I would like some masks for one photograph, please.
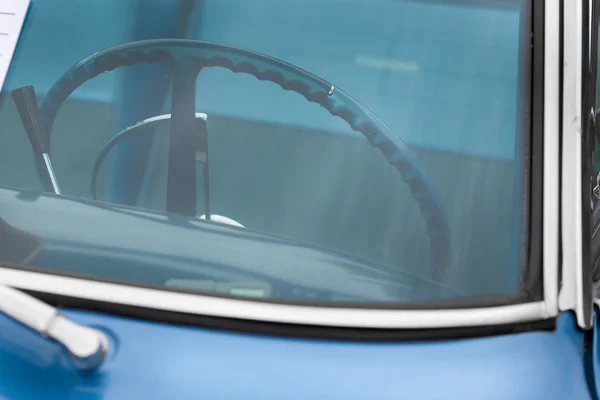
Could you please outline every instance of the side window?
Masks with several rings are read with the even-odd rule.
[[[590,182],[592,186],[591,201],[592,214],[591,223],[591,243],[590,241],[593,280],[598,281],[600,278],[600,141],[596,132],[590,132],[593,136],[592,161]],[[597,10],[594,10],[593,17],[596,22],[592,25],[595,30],[593,33],[591,59],[592,69],[592,85],[595,83],[594,103],[596,116],[596,125],[600,124],[600,80],[597,76],[597,67],[600,63],[598,47],[600,44],[600,31],[598,28]],[[600,126],[595,127],[597,132]]]
[[[592,173],[593,173],[592,179],[593,191],[592,193],[593,227],[592,233],[596,231],[596,226],[600,220],[600,143],[598,139],[598,135],[594,134]],[[600,112],[599,114],[600,106],[600,79],[596,78],[595,105],[597,118],[596,124],[600,123]],[[600,34],[598,29],[595,34]],[[600,44],[600,41],[596,42]],[[597,54],[600,54],[599,50]],[[596,130],[598,130],[597,126]]]
[[[592,182],[593,188],[592,205],[593,215],[593,226],[595,227],[600,221],[600,144],[596,136],[594,139],[593,166],[593,172]],[[596,110],[600,109],[600,104],[596,104]],[[599,94],[597,90],[597,99]],[[597,118],[600,118],[599,114]],[[596,122],[600,124],[600,121]]]
[[[592,192],[592,233],[594,234],[598,229],[597,225],[600,221],[600,142],[598,138],[599,135],[593,132],[593,143],[592,182],[593,191]],[[594,25],[595,31],[594,35],[596,39],[595,44],[592,40],[592,44],[597,52],[592,52],[592,58],[595,53],[596,64],[592,70],[597,74],[597,66],[600,65],[600,52],[598,48],[600,44],[600,31],[597,24]],[[595,80],[595,96],[594,96],[596,115],[596,124],[600,124],[600,80],[596,75]],[[596,126],[596,131],[600,132],[599,130],[600,126]]]

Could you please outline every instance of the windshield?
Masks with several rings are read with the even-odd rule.
[[[527,177],[521,163],[530,128],[523,123],[530,108],[530,15],[524,1],[278,0],[32,0],[2,91],[0,103],[0,259],[49,271],[181,290],[291,301],[413,302],[511,294],[517,289],[526,267],[520,263],[526,233],[523,185]],[[39,118],[50,143],[48,151],[32,149],[25,128],[32,117],[18,109],[18,88],[33,86],[40,110]]]

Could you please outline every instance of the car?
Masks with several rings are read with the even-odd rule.
[[[349,0],[167,0],[0,0],[0,145],[0,399],[529,399],[599,399],[600,361],[597,284],[600,274],[600,162],[597,156],[599,5],[592,1],[495,0],[377,1]]]

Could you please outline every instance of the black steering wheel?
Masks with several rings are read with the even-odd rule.
[[[447,217],[438,194],[429,177],[413,152],[377,117],[363,105],[333,85],[314,75],[295,66],[269,56],[236,47],[193,40],[162,39],[127,43],[99,51],[77,63],[64,74],[49,91],[41,106],[40,115],[49,138],[55,117],[66,98],[77,88],[89,80],[103,73],[121,67],[144,63],[166,62],[173,66],[173,84],[167,192],[167,210],[189,215],[196,215],[195,174],[195,152],[194,145],[196,80],[201,68],[214,67],[225,68],[237,73],[251,74],[260,80],[274,82],[284,89],[298,93],[310,102],[316,103],[325,108],[330,114],[341,118],[354,130],[363,134],[372,145],[381,151],[388,161],[397,169],[405,183],[409,185],[413,197],[419,205],[430,238],[432,273],[440,280],[449,263],[450,247],[450,237]]]

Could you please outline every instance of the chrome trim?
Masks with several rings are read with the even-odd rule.
[[[583,68],[582,64],[583,14],[583,2],[564,2],[563,13],[564,20],[563,39],[563,95],[562,158],[561,218],[562,228],[562,280],[558,301],[560,311],[575,311],[578,325],[583,329],[591,327],[592,321],[585,318],[584,312],[585,302],[593,299],[583,299],[583,278],[582,183],[581,167],[582,163],[582,80]]]
[[[545,44],[544,61],[544,148],[543,185],[544,189],[543,220],[543,272],[544,298],[549,316],[556,316],[558,312],[559,232],[559,205],[560,187],[559,183],[560,171],[560,132],[559,121],[560,99],[559,95],[560,69],[560,2],[545,2],[545,29],[544,40]]]
[[[209,219],[213,222],[225,224],[238,227],[245,228],[245,226],[231,218],[221,215],[215,214],[211,214]],[[196,218],[203,220],[206,220],[206,216],[207,215],[203,214]]]
[[[152,124],[158,122],[162,122],[171,120],[171,114],[164,114],[149,118],[139,121],[120,132],[121,133],[129,130],[134,129],[147,124]],[[195,112],[195,119],[201,119],[205,121],[207,120],[207,114],[203,113]]]
[[[0,267],[0,283],[22,289],[108,303],[190,314],[269,322],[323,326],[386,329],[417,329],[496,325],[534,321],[549,318],[546,303],[538,302],[483,308],[438,310],[402,310],[362,309],[288,305],[216,297],[143,288],[33,272]]]
[[[49,154],[43,152],[42,156],[52,184],[53,188],[55,194],[61,194],[61,191],[57,181],[56,177]]]

